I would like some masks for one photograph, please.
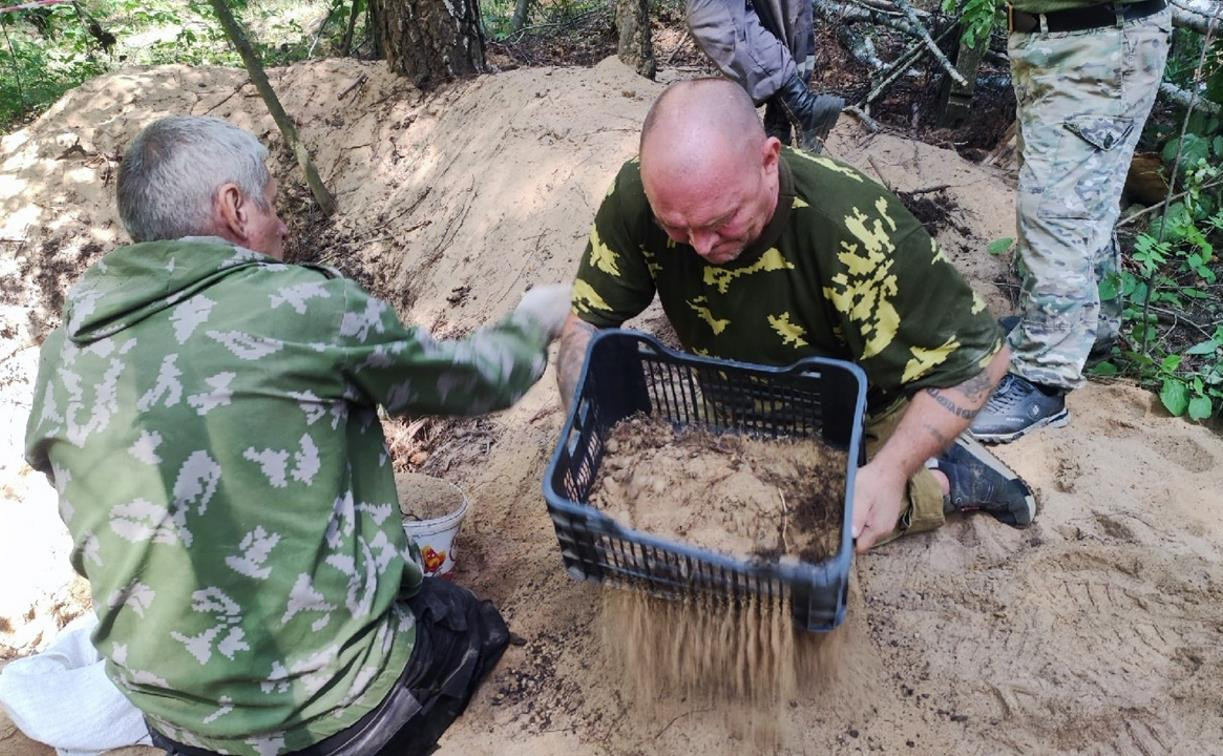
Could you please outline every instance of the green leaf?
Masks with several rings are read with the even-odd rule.
[[[1206,98],[1215,102],[1223,102],[1223,67],[1217,67],[1207,81],[1205,94]]]
[[[1170,354],[1165,357],[1161,363],[1161,369],[1166,372],[1170,373],[1175,372],[1180,365],[1182,358],[1180,354]]]
[[[1215,136],[1213,140],[1213,148],[1214,154],[1218,157],[1223,157],[1223,135]]]
[[[1166,144],[1161,154],[1164,161],[1170,165],[1175,162],[1178,149],[1180,150],[1180,166],[1182,171],[1194,166],[1201,160],[1207,160],[1210,155],[1210,144],[1208,140],[1196,133],[1185,133],[1183,140],[1183,147],[1181,147],[1182,140],[1179,138],[1171,140]]]
[[[1188,408],[1189,402],[1186,386],[1183,382],[1175,379],[1167,379],[1163,381],[1160,393],[1161,402],[1170,413],[1175,416],[1182,416]]]
[[[1125,270],[1122,274],[1122,294],[1130,298],[1139,283],[1139,279],[1130,272]]]
[[[1109,276],[1102,279],[1099,283],[1099,298],[1104,301],[1110,301],[1116,299],[1119,293],[1117,282],[1114,277]]]
[[[1111,362],[1107,361],[1103,361],[1096,364],[1092,367],[1090,372],[1095,375],[1105,377],[1114,376],[1118,374],[1118,368]]]
[[[1010,237],[1003,237],[991,241],[987,246],[986,251],[991,255],[997,256],[1011,249],[1014,243],[1014,239]]]
[[[1212,400],[1208,397],[1203,395],[1194,396],[1189,402],[1187,407],[1188,415],[1192,420],[1199,421],[1209,418],[1213,410]]]
[[[1200,342],[1185,350],[1184,355],[1207,355],[1212,354],[1222,345],[1214,339],[1209,339]]]

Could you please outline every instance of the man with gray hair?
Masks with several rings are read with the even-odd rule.
[[[163,118],[144,129],[127,150],[118,177],[118,210],[135,244],[116,249],[84,273],[68,296],[62,325],[46,338],[26,441],[26,459],[58,488],[61,514],[74,540],[73,566],[89,579],[99,623],[92,637],[111,679],[145,716],[156,744],[176,753],[418,753],[427,751],[463,708],[508,643],[508,630],[494,606],[445,581],[424,576],[418,547],[404,536],[392,467],[376,411],[470,415],[511,406],[546,368],[546,348],[568,309],[568,287],[534,288],[511,315],[459,342],[440,341],[401,323],[391,308],[330,268],[282,263],[286,227],[275,213],[276,184],[265,167],[266,151],[254,136],[217,118]]]

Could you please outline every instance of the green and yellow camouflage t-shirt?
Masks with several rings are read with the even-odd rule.
[[[832,159],[786,148],[781,152],[778,208],[760,238],[727,265],[709,265],[690,246],[671,241],[655,220],[644,193],[637,160],[625,163],[598,212],[574,287],[573,310],[580,318],[598,327],[615,327],[646,309],[656,292],[685,349],[699,354],[771,365],[785,365],[812,355],[849,359],[862,366],[870,383],[868,401],[876,412],[923,387],[952,387],[977,374],[1001,348],[1001,335],[983,300],[972,291],[917,220],[890,193],[855,170]]]

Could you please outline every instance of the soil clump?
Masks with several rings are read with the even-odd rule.
[[[845,485],[846,453],[815,439],[766,439],[730,434],[716,434],[701,428],[677,428],[660,419],[637,414],[615,425],[610,434],[590,498],[591,504],[630,527],[729,555],[773,558],[789,553],[809,562],[819,562],[835,554],[839,546]]]

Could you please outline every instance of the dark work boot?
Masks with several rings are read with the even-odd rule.
[[[790,121],[779,98],[775,96],[766,101],[763,122],[766,136],[775,137],[784,145],[790,145],[792,129]]]
[[[823,141],[834,126],[845,103],[842,97],[831,95],[817,95],[810,90],[796,73],[781,86],[772,99],[778,101],[797,129],[797,147],[814,152],[823,152]]]
[[[950,491],[945,501],[945,512],[985,511],[1003,523],[1016,527],[1026,527],[1033,521],[1036,511],[1036,501],[1030,487],[1017,475],[979,443],[963,435],[942,455],[935,461],[936,469],[948,477]]]
[[[994,392],[973,421],[969,430],[976,439],[989,443],[1005,443],[1016,440],[1030,431],[1044,426],[1061,427],[1068,423],[1069,414],[1065,407],[1064,392],[1059,389],[1041,386],[1013,373],[1006,373]]]

